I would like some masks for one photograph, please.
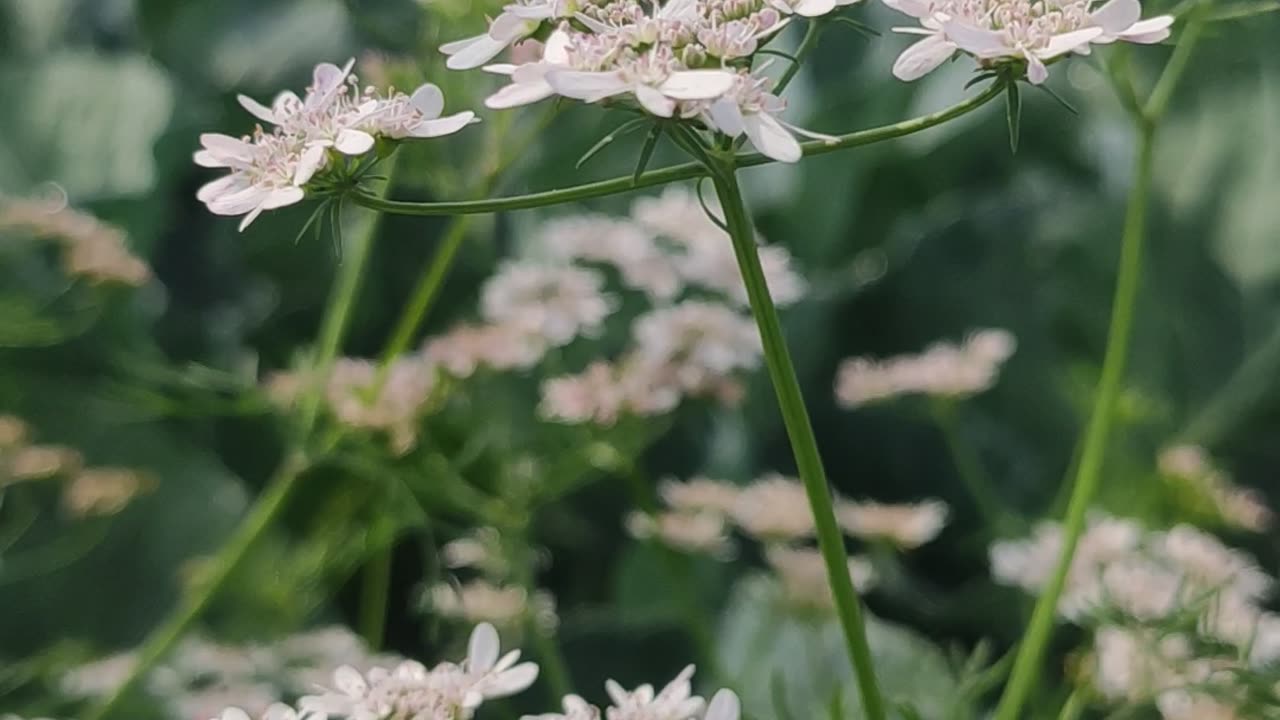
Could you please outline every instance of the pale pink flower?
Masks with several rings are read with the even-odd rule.
[[[486,282],[481,292],[481,313],[492,324],[513,328],[525,334],[545,339],[551,347],[561,347],[581,335],[594,335],[602,329],[604,320],[615,310],[616,302],[612,296],[603,291],[604,279],[599,273],[585,268],[556,266],[524,262],[508,262]]]

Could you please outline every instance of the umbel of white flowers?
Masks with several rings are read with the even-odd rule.
[[[935,69],[958,52],[969,54],[986,67],[1012,62],[1025,63],[1027,79],[1034,84],[1042,84],[1049,74],[1045,63],[1070,53],[1088,55],[1092,44],[1108,44],[1120,40],[1145,44],[1158,43],[1169,37],[1173,18],[1167,14],[1142,21],[1140,0],[1109,0],[1100,6],[1096,0],[884,0],[885,4],[918,20],[920,28],[893,28],[898,32],[923,35],[922,39],[902,53],[893,67],[894,75],[903,80],[915,80]]]
[[[360,88],[350,59],[342,68],[325,62],[315,67],[313,81],[301,99],[290,90],[278,94],[269,108],[242,94],[239,103],[258,119],[276,126],[269,132],[258,126],[252,135],[240,138],[210,132],[200,136],[203,149],[194,154],[195,163],[204,167],[229,169],[231,173],[202,187],[196,195],[216,215],[244,215],[240,229],[247,227],[261,212],[297,203],[304,198],[307,183],[330,166],[336,155],[354,158],[372,152],[378,139],[431,138],[454,133],[476,119],[469,111],[441,117],[445,98],[437,86],[424,83],[410,95],[394,91],[384,95],[371,88]]]
[[[528,104],[557,95],[590,103],[613,101],[659,118],[676,118],[692,121],[735,138],[745,134],[758,151],[776,160],[794,163],[803,153],[792,133],[830,140],[829,136],[806,132],[779,119],[787,104],[770,90],[772,81],[761,73],[766,63],[754,64],[756,53],[788,23],[791,15],[819,16],[857,0],[670,0],[664,4],[624,0],[569,2],[562,0],[522,0],[507,6],[484,34],[444,45],[441,50],[450,56],[448,66],[457,70],[483,66],[486,71],[510,77],[511,83],[485,100],[489,108],[502,109]],[[486,64],[510,44],[532,36],[547,38],[540,60],[518,64]]]

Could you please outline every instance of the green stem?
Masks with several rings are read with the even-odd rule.
[[[814,517],[819,549],[825,564],[850,659],[858,684],[867,720],[886,720],[885,708],[875,676],[860,602],[849,573],[843,538],[834,513],[832,496],[796,374],[785,340],[776,308],[771,298],[757,250],[754,233],[737,181],[733,156],[722,156],[710,170],[722,207],[753,314],[760,332],[767,368],[776,394],[799,473]]]
[[[82,720],[105,720],[120,706],[205,611],[285,506],[309,462],[305,449],[317,419],[322,391],[321,383],[310,382],[301,403],[299,432],[285,455],[285,459],[243,520],[209,563],[209,569],[197,591],[181,600],[174,612],[157,628],[151,632],[138,651],[136,663],[123,683],[100,704],[90,710]],[[380,216],[372,215],[354,243],[353,251],[342,266],[327,303],[319,340],[316,369],[324,378],[331,369],[347,327]]]
[[[987,527],[998,535],[1009,529],[1010,514],[991,483],[976,452],[960,435],[957,419],[958,408],[954,402],[942,401],[935,406],[934,415],[956,468],[957,473]]]
[[[1198,6],[1191,11],[1190,18],[1149,98],[1143,110],[1147,123],[1153,126],[1161,120],[1166,112],[1172,97],[1189,63],[1190,58],[1201,36],[1204,24],[1204,19],[1211,3],[1204,0],[1199,0]]]
[[[709,175],[707,168],[696,161],[643,173],[637,178],[630,175],[568,188],[500,198],[468,201],[421,203],[389,200],[358,190],[349,195],[354,202],[365,207],[387,213],[420,216],[479,214],[541,207],[628,192],[639,188],[656,186]],[[938,112],[893,124],[846,134],[829,143],[821,140],[802,143],[805,155],[812,156],[894,139],[931,128],[974,111],[1001,94],[1005,88],[999,83],[995,83],[978,95]],[[773,163],[771,159],[758,153],[743,153],[736,156],[735,164],[739,169]]]
[[[1078,688],[1067,699],[1059,713],[1058,720],[1078,720],[1087,706],[1087,693],[1084,688]]]
[[[777,82],[773,90],[774,94],[781,96],[783,92],[796,76],[808,54],[816,47],[822,31],[822,21],[816,18],[808,20],[806,31],[794,55],[795,61],[790,63]]]
[[[470,222],[470,216],[458,216],[450,222],[426,270],[419,278],[411,297],[381,355],[382,372],[385,373],[391,362],[406,351],[413,340],[439,293],[466,236]]]
[[[1154,135],[1152,126],[1144,126],[1141,133],[1135,168],[1135,182],[1130,195],[1122,241],[1120,263],[1102,372],[1092,413],[1089,420],[1064,523],[1063,542],[1054,572],[1038,599],[1022,644],[1017,653],[1008,683],[993,720],[1019,720],[1022,708],[1038,678],[1041,663],[1053,629],[1058,602],[1063,592],[1076,547],[1084,527],[1087,513],[1099,485],[1105,452],[1120,391],[1131,338],[1135,306],[1140,282],[1148,196],[1151,184]]]
[[[360,602],[359,631],[369,648],[376,651],[382,648],[385,634],[386,618],[390,592],[392,561],[392,549],[389,545],[374,552],[363,568]]]
[[[1212,396],[1208,402],[1188,423],[1185,428],[1177,437],[1179,443],[1192,444],[1208,447],[1215,445],[1243,420],[1249,417],[1251,410],[1266,397],[1266,392],[1276,380],[1277,370],[1280,366],[1280,326],[1277,326],[1263,344],[1253,351],[1220,389]]]

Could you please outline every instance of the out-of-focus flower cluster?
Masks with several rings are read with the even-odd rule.
[[[1104,698],[1117,703],[1154,704],[1166,720],[1254,717],[1241,708],[1247,703],[1244,677],[1280,662],[1280,617],[1263,609],[1274,582],[1247,554],[1227,546],[1214,536],[1189,525],[1179,525],[1167,530],[1147,530],[1132,520],[1096,514],[1090,518],[1075,553],[1058,610],[1063,617],[1094,631],[1092,683]],[[1035,593],[1041,591],[1053,571],[1062,543],[1061,526],[1044,522],[1029,539],[997,542],[991,549],[992,574],[999,581]]]
[[[315,67],[312,83],[301,98],[291,91],[280,92],[268,107],[248,97],[239,96],[240,104],[257,119],[275,126],[270,132],[258,126],[250,136],[238,138],[216,133],[201,134],[202,149],[195,153],[195,162],[203,167],[228,169],[231,173],[202,187],[196,195],[214,214],[242,216],[241,231],[264,211],[295,204],[305,198],[305,186],[328,169],[346,170],[346,159],[361,159],[375,149],[377,141],[437,137],[454,133],[476,119],[469,111],[442,117],[444,96],[437,86],[427,83],[407,95],[392,89],[384,94],[371,87],[361,88],[356,76],[352,74],[353,60],[340,67],[325,62]]]
[[[67,207],[65,197],[51,198],[16,198],[0,195],[0,232],[18,232],[60,243],[62,268],[67,275],[85,278],[93,283],[121,284],[136,287],[144,284],[152,275],[146,263],[129,251],[125,234],[120,228],[103,222],[89,214]]]
[[[468,624],[487,622],[516,633],[521,632],[529,620],[539,632],[552,633],[558,625],[555,598],[547,590],[526,588],[513,582],[512,569],[517,563],[537,565],[541,558],[527,547],[511,548],[504,544],[500,531],[491,527],[481,527],[446,544],[441,550],[442,563],[453,571],[468,573],[470,577],[462,582],[438,582],[425,590],[422,604],[438,616]],[[512,560],[508,550],[527,553],[525,557]]]
[[[1158,43],[1167,38],[1174,20],[1172,16],[1164,15],[1142,20],[1140,0],[990,0],[884,0],[886,5],[917,20],[920,27],[894,28],[899,32],[924,36],[899,56],[893,68],[894,75],[905,81],[915,80],[932,71],[959,52],[972,55],[985,70],[1013,65],[1019,78],[1024,73],[1032,84],[1042,84],[1048,77],[1047,63],[1072,53],[1088,55],[1092,44],[1110,44],[1119,40],[1144,44]]]
[[[801,149],[793,133],[824,139],[831,138],[801,130],[779,119],[787,104],[770,90],[771,82],[752,61],[756,55],[795,15],[818,17],[857,0],[670,0],[664,4],[622,0],[590,0],[581,3],[562,0],[523,0],[507,5],[484,34],[443,45],[451,69],[481,68],[510,78],[511,83],[487,99],[485,104],[496,109],[525,105],[556,95],[589,103],[612,102],[656,117],[685,119],[736,138],[745,134],[760,153],[781,161],[793,162],[801,158]],[[529,37],[545,39],[540,56],[515,64],[487,64],[506,48]]]
[[[661,483],[660,494],[666,509],[655,515],[634,512],[627,520],[628,529],[635,537],[654,538],[676,549],[724,558],[734,549],[728,530],[733,527],[764,544],[766,560],[789,597],[799,604],[829,609],[832,601],[824,564],[817,550],[808,544],[817,533],[805,489],[798,480],[770,472],[747,485],[739,487],[728,482],[699,477],[683,482],[668,480]],[[913,549],[935,538],[947,522],[948,507],[940,501],[932,500],[914,504],[893,505],[837,498],[836,513],[844,532],[866,543],[883,543],[902,550]],[[876,580],[870,561],[860,556],[849,557],[849,572],[859,590],[871,589]]]
[[[423,356],[455,378],[466,379],[481,369],[502,371],[525,370],[536,366],[550,350],[602,334],[606,320],[621,307],[624,294],[608,290],[613,275],[626,290],[641,294],[635,305],[648,306],[632,322],[630,343],[616,360],[596,359],[578,374],[555,377],[543,383],[540,413],[559,422],[611,425],[623,417],[662,415],[674,409],[685,397],[710,397],[731,404],[742,395],[737,377],[758,367],[762,353],[757,331],[745,309],[746,299],[727,235],[708,219],[695,198],[685,190],[668,189],[661,197],[638,200],[629,219],[581,215],[547,222],[531,242],[538,257],[505,263],[481,288],[481,323],[461,325],[425,343]],[[780,304],[793,303],[803,295],[805,285],[783,248],[761,247],[769,284]]]
[[[118,467],[85,467],[80,453],[72,448],[60,445],[31,443],[27,425],[18,417],[0,414],[0,491],[15,484],[33,481],[63,480],[62,500],[64,508],[74,517],[113,515],[119,512],[135,497],[151,488],[155,483],[148,475],[135,470]]]
[[[613,680],[606,681],[606,688],[611,704],[604,712],[607,720],[740,720],[740,700],[732,690],[721,689],[708,701],[692,693],[691,677],[696,669],[690,664],[668,684],[656,692],[652,685],[646,684],[629,691]],[[578,695],[567,695],[562,700],[563,712],[524,716],[521,720],[599,720],[602,712]]]
[[[1017,342],[1009,331],[997,329],[984,329],[973,332],[962,344],[936,342],[919,355],[899,355],[882,360],[860,357],[847,359],[840,365],[835,386],[836,398],[843,407],[851,408],[904,395],[919,394],[945,398],[959,398],[983,392],[994,385],[1002,365],[1013,354]]]
[[[1252,532],[1265,532],[1273,525],[1274,514],[1266,505],[1258,492],[1235,484],[1226,472],[1215,466],[1203,448],[1192,445],[1175,445],[1162,450],[1157,461],[1158,469],[1165,478],[1178,484],[1187,491],[1192,502],[1209,509],[1214,516],[1228,526]]]
[[[344,626],[329,626],[293,635],[269,644],[228,645],[194,635],[184,638],[169,658],[146,676],[144,684],[148,694],[166,706],[177,718],[212,718],[229,705],[234,705],[257,717],[266,713],[275,702],[287,701],[314,690],[318,684],[327,681],[334,667],[349,665],[362,670],[399,662],[400,658],[371,654],[361,639]],[[77,698],[94,699],[113,694],[131,673],[137,661],[135,653],[126,652],[75,668],[63,676],[60,687],[66,695]]]

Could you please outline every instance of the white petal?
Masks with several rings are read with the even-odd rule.
[[[690,70],[673,72],[659,88],[665,96],[679,100],[703,100],[716,98],[728,92],[733,86],[737,77],[732,73],[720,70]]]
[[[444,106],[444,97],[440,88],[433,84],[427,83],[418,87],[411,96],[409,103],[427,120],[438,118],[441,114]]]
[[[535,31],[541,23],[522,18],[518,15],[505,10],[491,24],[487,33],[490,38],[503,42],[505,47],[527,36]]]
[[[738,103],[728,99],[721,99],[711,104],[709,111],[711,120],[718,130],[731,137],[737,137],[743,133],[743,117]]]
[[[1047,80],[1048,74],[1047,68],[1043,62],[1033,53],[1027,53],[1025,56],[1028,64],[1027,71],[1027,77],[1030,82],[1035,85],[1039,85],[1043,83]]]
[[[263,207],[259,206],[254,208],[247,214],[243,217],[238,227],[238,231],[242,232],[264,211]]]
[[[1002,33],[975,27],[964,23],[953,21],[948,21],[942,24],[947,38],[962,50],[981,58],[997,57],[1011,54],[1012,49],[1008,44]]]
[[[350,129],[342,129],[337,135],[334,142],[334,148],[345,155],[351,156],[362,155],[372,149],[375,143],[373,136],[363,131]]]
[[[341,666],[334,672],[334,684],[337,690],[349,696],[356,697],[362,697],[369,689],[364,677],[354,668],[350,666]]]
[[[305,192],[301,188],[289,186],[271,191],[263,202],[262,207],[263,210],[269,210],[276,209],[297,203],[303,200],[305,196]]]
[[[737,695],[730,689],[721,689],[712,697],[703,720],[739,720],[740,714],[740,701]]]
[[[539,672],[538,666],[530,661],[518,665],[489,679],[484,683],[482,692],[486,698],[498,698],[508,696],[525,690],[537,679]]]
[[[676,101],[668,97],[659,90],[647,85],[637,85],[633,92],[638,102],[646,111],[655,116],[667,118],[672,116],[676,105]]]
[[[208,150],[201,150],[194,153],[193,158],[196,165],[208,168],[222,168],[229,167],[227,162],[220,159]]]
[[[272,703],[268,708],[263,716],[263,720],[297,720],[297,714],[294,709],[282,703]]]
[[[491,109],[506,109],[525,105],[537,102],[551,96],[554,92],[550,85],[544,82],[538,83],[513,83],[502,88],[484,100],[485,106]]]
[[[461,70],[477,68],[487,63],[505,49],[509,43],[493,39],[489,35],[485,34],[465,40],[447,44],[441,47],[441,51],[451,55],[445,65],[450,69]]]
[[[512,76],[519,66],[508,63],[498,63],[494,64],[484,65],[481,69],[485,72],[501,75]]]
[[[304,150],[295,168],[293,180],[294,184],[299,186],[304,185],[309,181],[324,163],[326,159],[326,148],[321,145],[313,145]]]
[[[818,17],[832,12],[836,6],[835,0],[799,0],[794,7],[795,12],[800,15],[806,17]]]
[[[755,113],[744,116],[744,130],[754,147],[763,154],[781,162],[797,162],[802,156],[802,150],[797,140],[775,119],[765,113]]]
[[[1165,15],[1152,18],[1138,22],[1119,34],[1120,38],[1130,42],[1142,44],[1153,44],[1161,42],[1169,37],[1171,33],[1170,29],[1174,21],[1172,16]]]
[[[593,102],[628,91],[631,86],[616,72],[593,72],[562,70],[552,70],[547,73],[546,80],[557,93],[567,97]]]
[[[474,112],[465,111],[456,114],[435,119],[422,121],[411,130],[410,136],[417,138],[429,138],[438,137],[454,133],[476,120]]]
[[[206,203],[209,210],[213,213],[219,215],[238,215],[248,212],[258,206],[267,195],[268,191],[260,187],[251,185],[241,190],[215,198]]]
[[[555,64],[567,64],[569,59],[568,52],[568,47],[570,44],[570,37],[568,33],[561,30],[555,30],[547,39],[544,46],[543,61]]]
[[[625,704],[629,694],[615,681],[611,679],[607,679],[605,684],[607,693],[614,705],[620,706]]]
[[[322,63],[316,66],[313,72],[313,82],[312,91],[303,103],[308,107],[316,108],[325,106],[339,91],[354,65],[354,58],[350,58],[342,68],[329,63]]]
[[[218,158],[232,158],[245,161],[252,159],[254,149],[252,145],[240,139],[217,133],[205,133],[200,135],[200,141],[203,147]]]
[[[1069,52],[1083,45],[1100,36],[1103,32],[1102,28],[1088,28],[1053,36],[1045,48],[1039,50],[1034,53],[1040,60],[1048,60]]]
[[[955,53],[956,46],[939,33],[925,38],[910,46],[899,56],[892,69],[893,75],[903,81],[913,81],[922,77],[938,67]]]
[[[1111,0],[1091,14],[1092,20],[1110,34],[1118,34],[1138,21],[1141,17],[1141,6],[1139,0]]]
[[[219,197],[244,189],[248,182],[243,176],[236,174],[231,174],[205,184],[198,189],[196,196],[199,201],[207,203]]]
[[[491,669],[498,657],[500,646],[499,636],[494,626],[488,623],[480,623],[472,632],[469,641],[467,657],[469,668],[472,672],[484,673]]]
[[[251,97],[242,94],[237,96],[237,100],[244,109],[259,119],[274,124],[278,124],[275,112],[271,109],[259,103]]]
[[[221,720],[250,720],[250,716],[242,709],[233,707],[230,707],[223,710],[221,714]]]

